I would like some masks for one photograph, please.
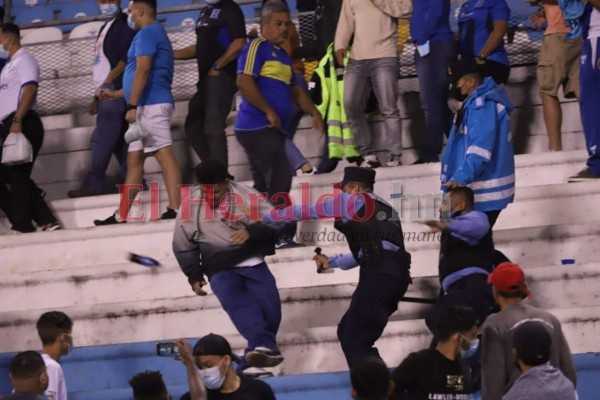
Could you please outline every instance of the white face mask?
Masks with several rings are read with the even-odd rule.
[[[218,366],[210,368],[204,369],[199,371],[200,377],[207,389],[214,390],[220,389],[223,385],[225,380],[225,375],[222,375]]]
[[[479,345],[480,340],[481,339],[477,338],[471,341],[470,342],[469,349],[465,350],[461,350],[461,357],[464,359],[472,357],[477,352]]]
[[[119,9],[117,4],[112,3],[110,4],[101,4],[99,7],[102,15],[109,17],[112,17],[118,13]]]
[[[3,44],[0,44],[0,59],[8,59],[9,57],[9,49],[5,47],[7,45]]]

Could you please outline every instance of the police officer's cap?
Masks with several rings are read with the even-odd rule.
[[[372,169],[360,167],[346,167],[344,170],[344,175],[341,184],[342,189],[347,183],[352,182],[359,182],[371,187],[375,184],[375,179],[376,171]]]

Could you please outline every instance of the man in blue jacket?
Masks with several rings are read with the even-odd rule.
[[[448,106],[448,68],[454,64],[456,57],[456,44],[449,24],[450,2],[445,0],[414,0],[413,5],[413,11],[410,23],[410,33],[416,46],[415,55],[415,63],[419,82],[421,106],[424,112],[426,130],[424,144],[419,153],[419,158],[416,163],[438,162],[442,147],[444,134],[449,135],[452,118],[452,114]]]
[[[510,127],[509,114],[514,108],[504,88],[500,86],[490,77],[483,79],[474,63],[459,62],[453,69],[453,77],[456,81],[456,87],[452,90],[454,97],[465,102],[456,114],[448,142],[443,154],[441,176],[442,190],[446,193],[453,188],[461,186],[469,186],[474,192],[474,209],[486,213],[490,226],[490,231],[483,240],[493,242],[491,230],[502,210],[514,200],[515,186],[515,175],[514,152]],[[506,260],[504,256],[496,252],[494,263]]]

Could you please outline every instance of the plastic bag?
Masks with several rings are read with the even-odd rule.
[[[9,165],[15,165],[33,162],[33,149],[28,139],[21,133],[9,133],[4,142],[2,149],[2,164]]]
[[[131,143],[138,140],[142,140],[147,137],[148,133],[141,125],[138,120],[130,124],[128,129],[124,137],[126,143]]]

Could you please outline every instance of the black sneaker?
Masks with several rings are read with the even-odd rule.
[[[167,206],[167,211],[162,214],[160,218],[162,220],[166,220],[173,219],[177,218],[177,211],[168,207]]]
[[[579,182],[600,179],[600,175],[596,175],[589,169],[591,168],[586,168],[581,171],[575,175],[569,177],[568,182]]]
[[[95,189],[87,187],[83,187],[82,189],[68,191],[67,196],[70,198],[75,198],[88,197],[93,196],[102,195],[103,193]]]
[[[402,157],[393,155],[392,154],[386,164],[387,167],[397,167],[402,165],[401,159],[400,158]]]
[[[358,166],[373,169],[379,168],[381,165],[376,156],[377,155],[368,155],[363,157],[363,162]]]
[[[420,158],[413,162],[412,166],[413,165],[427,164],[432,163],[439,162],[439,160],[422,158]]]
[[[241,375],[252,378],[264,378],[273,377],[274,375],[273,373],[262,368],[260,368],[250,367],[240,372]]]
[[[54,222],[49,224],[48,224],[41,227],[41,230],[45,232],[50,232],[58,230],[62,229],[61,228],[60,224],[58,222]]]
[[[94,225],[97,226],[101,226],[117,224],[126,223],[126,221],[118,221],[115,214],[112,214],[111,216],[103,220],[94,220]]]
[[[280,352],[275,350],[271,350],[265,347],[256,347],[255,349],[247,353],[245,356],[246,361],[250,367],[260,368],[264,368],[275,367],[283,362],[284,358]]]

